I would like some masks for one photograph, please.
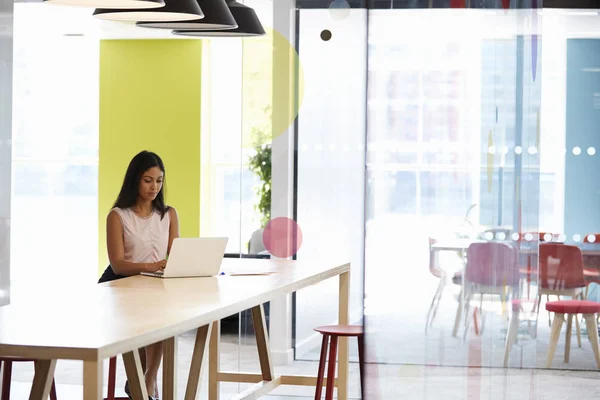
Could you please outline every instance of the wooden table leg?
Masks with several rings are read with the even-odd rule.
[[[252,308],[252,316],[256,339],[262,376],[264,381],[272,381],[274,378],[273,366],[272,366],[266,321],[263,304]]]
[[[97,400],[102,399],[102,394],[103,360],[97,360],[95,361],[84,361],[83,366],[83,388],[84,394],[83,396],[84,400]],[[47,396],[43,398],[47,400]]]
[[[177,338],[173,337],[163,341],[163,377],[162,400],[177,400],[177,394]]]
[[[208,349],[208,342],[209,344],[208,336],[211,331],[213,323],[198,328],[192,356],[190,368],[186,390],[184,400],[195,400],[197,396],[199,383],[201,375],[203,358]]]
[[[56,360],[38,360],[35,364],[35,373],[31,390],[29,400],[47,400],[49,396],[52,385],[56,364]]]
[[[221,320],[213,322],[211,332],[209,348],[209,371],[208,394],[209,400],[219,400],[219,383],[218,376],[220,368],[220,332]]]
[[[127,377],[133,400],[148,400],[148,395],[143,372],[142,370],[140,356],[138,350],[134,350],[134,351],[123,354],[123,358]]]
[[[348,381],[349,359],[349,353],[348,338],[344,337],[340,337],[338,347],[338,385],[337,400],[348,400]],[[340,325],[349,325],[349,302],[350,280],[350,272],[345,272],[339,276],[339,315],[338,317]],[[335,360],[330,359],[329,362],[335,363]]]

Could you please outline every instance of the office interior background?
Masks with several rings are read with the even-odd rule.
[[[263,180],[253,169],[253,160],[268,149],[272,173],[270,214],[292,217],[301,229],[303,241],[296,255],[297,259],[340,255],[352,261],[351,323],[364,323],[367,343],[367,392],[372,399],[436,398],[443,387],[455,398],[551,398],[577,391],[592,395],[598,367],[583,323],[581,348],[573,343],[569,364],[557,356],[550,370],[546,368],[551,316],[537,302],[540,283],[535,273],[528,276],[511,296],[522,301],[517,340],[505,365],[506,337],[514,311],[506,296],[475,296],[459,322],[458,334],[453,335],[462,282],[448,279],[431,320],[431,300],[440,288],[440,276],[432,273],[432,264],[441,265],[448,277],[465,267],[462,251],[432,251],[432,243],[479,237],[484,240],[530,242],[535,248],[547,240],[580,246],[600,231],[597,174],[600,169],[600,74],[600,15],[594,10],[516,7],[506,10],[489,0],[471,8],[425,8],[417,1],[382,1],[367,5],[339,0],[245,0],[257,13],[268,34],[260,38],[203,38],[199,74],[201,99],[199,141],[198,181],[178,179],[178,185],[199,185],[199,235],[229,237],[227,254],[253,254],[250,238],[264,226],[264,213],[258,207]],[[101,59],[114,41],[126,41],[134,47],[148,41],[164,41],[166,47],[199,39],[179,38],[166,32],[92,18],[89,10],[25,1],[2,7],[2,27],[13,27],[13,34],[1,32],[2,92],[12,90],[12,99],[3,93],[1,156],[0,260],[10,253],[10,292],[14,296],[36,283],[96,281],[104,261],[101,234],[107,194],[99,195],[99,165],[110,160],[110,147],[102,150],[102,92],[111,88],[101,70],[112,66]],[[326,282],[297,293],[283,314],[271,315],[271,325],[290,318],[293,328],[288,346],[284,337],[276,356],[286,368],[316,370],[321,339],[312,328],[336,322],[337,283]],[[227,360],[243,370],[256,357],[247,316],[242,314],[225,337],[229,344]],[[286,104],[274,93],[282,69],[293,72]],[[76,386],[81,377],[59,362],[57,384]],[[311,388],[296,388],[278,395],[311,398]],[[586,298],[600,301],[595,281],[586,281]],[[163,132],[166,147],[177,145],[178,130]],[[293,108],[289,119],[274,117],[281,107]],[[24,368],[14,379],[27,382],[31,373]],[[187,161],[170,159],[171,163],[181,172]],[[360,395],[356,381],[350,388],[354,399]],[[12,112],[12,137],[6,124]],[[242,385],[224,389],[241,392]],[[540,268],[536,258],[528,266]],[[565,349],[562,337],[557,354]],[[161,145],[149,149],[161,154]],[[178,103],[168,108],[177,114]]]

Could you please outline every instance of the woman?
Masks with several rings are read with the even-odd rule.
[[[127,169],[122,187],[115,203],[107,218],[107,246],[111,272],[120,277],[136,275],[142,272],[154,272],[163,270],[174,239],[179,237],[179,222],[176,210],[166,205],[164,192],[165,170],[162,160],[157,154],[143,150],[132,159]],[[144,369],[146,385],[150,399],[158,395],[157,375],[162,357],[162,343],[156,343],[144,348],[145,358]],[[126,384],[125,391],[130,396],[128,385]]]

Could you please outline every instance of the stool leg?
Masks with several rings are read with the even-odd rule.
[[[564,314],[555,313],[553,322],[552,323],[551,336],[546,364],[546,368],[551,368],[552,363],[554,356],[558,343],[560,336],[561,329],[564,321]]]
[[[600,368],[600,349],[598,331],[598,327],[595,314],[584,314],[584,316],[588,333],[588,337],[591,343],[593,349],[594,355],[596,362],[598,368]]]
[[[50,400],[57,400],[56,389],[55,381],[53,378],[53,380],[50,393]]]
[[[360,334],[357,338],[358,342],[358,347],[359,367],[359,371],[361,390],[361,399],[365,400],[365,371],[364,348],[364,336]]]
[[[572,334],[573,316],[573,314],[568,314],[567,321],[566,339],[565,342],[564,362],[569,364],[570,356],[571,338]]]
[[[107,396],[106,400],[115,400],[116,373],[116,366],[117,358],[113,357],[109,359],[108,381]]]
[[[11,377],[12,373],[12,361],[4,360],[4,365],[2,381],[2,387],[1,400],[9,400],[10,398]]]
[[[319,364],[317,380],[315,395],[315,400],[321,400],[322,392],[324,377],[325,367],[327,352],[328,347],[329,335],[323,334],[323,337],[321,350]]]
[[[335,375],[337,359],[337,354],[338,336],[331,336],[330,345],[327,380],[326,391],[326,395],[325,400],[333,400],[334,389],[335,385]]]

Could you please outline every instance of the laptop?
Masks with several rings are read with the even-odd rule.
[[[202,238],[176,238],[173,242],[171,250],[167,262],[165,270],[157,272],[142,272],[141,275],[164,278],[201,277],[215,276],[219,273],[221,264],[225,251],[228,240],[228,238],[218,237],[206,237]]]

